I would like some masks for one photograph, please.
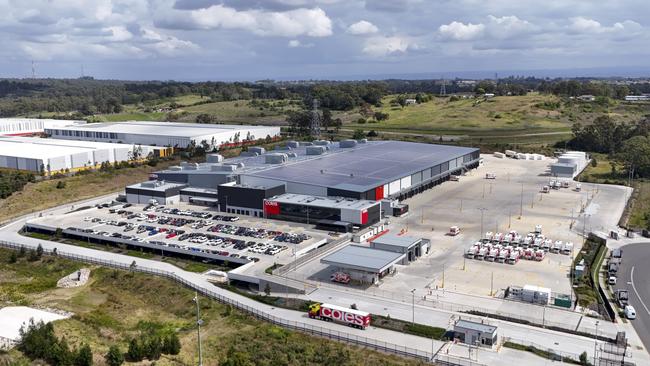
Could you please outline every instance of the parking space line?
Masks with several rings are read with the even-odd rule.
[[[630,277],[631,281],[630,280],[633,289],[637,297],[648,314],[649,315],[650,315],[650,311],[642,299],[638,292],[634,283],[634,271],[635,267],[633,266],[632,265]]]

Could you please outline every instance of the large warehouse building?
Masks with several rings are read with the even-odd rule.
[[[273,138],[280,135],[280,127],[263,126],[227,125],[165,122],[134,122],[102,123],[95,123],[83,125],[72,125],[53,128],[46,128],[46,133],[54,138],[62,139],[95,141],[162,146],[185,148],[193,143],[198,147],[204,142],[213,147],[245,141],[253,141],[269,137]]]
[[[45,119],[21,118],[0,118],[0,136],[27,136],[41,134],[45,133],[45,130],[73,125],[82,125],[86,123],[85,121],[71,120]]]
[[[288,142],[286,146],[270,152],[258,147],[251,147],[239,157],[225,160],[218,154],[208,154],[206,163],[198,164],[185,163],[153,174],[150,179],[176,183],[185,185],[181,192],[172,192],[184,201],[219,206],[221,211],[260,217],[264,216],[293,221],[314,223],[333,230],[346,230],[351,225],[363,227],[376,223],[382,215],[401,215],[409,209],[406,205],[398,206],[397,202],[448,180],[453,175],[479,166],[479,150],[474,148],[391,141],[345,140],[340,142],[318,141],[311,143]],[[175,199],[170,196],[164,199]]]
[[[93,168],[104,162],[128,161],[138,157],[146,157],[150,154],[160,155],[165,148],[150,146],[140,146],[121,144],[101,143],[95,142],[59,140],[44,138],[12,137],[2,137],[0,141],[0,167],[38,172],[48,172],[53,173],[67,170],[72,171]]]

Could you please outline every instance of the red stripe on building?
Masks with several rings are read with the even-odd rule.
[[[368,210],[363,210],[361,213],[361,223],[362,225],[367,224],[368,220]]]
[[[279,215],[280,213],[280,206],[278,202],[270,201],[264,201],[264,213],[267,215]]]
[[[380,200],[384,198],[384,186],[382,185],[375,188],[375,198],[376,200]]]

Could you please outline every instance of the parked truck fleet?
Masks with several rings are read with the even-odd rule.
[[[465,257],[469,259],[482,260],[499,263],[516,264],[522,258],[527,260],[536,261],[541,261],[545,259],[547,252],[568,255],[573,253],[574,245],[570,242],[555,241],[542,235],[542,225],[537,225],[533,231],[523,236],[515,231],[511,231],[508,233],[500,233],[486,232],[482,239],[476,242],[469,248],[465,252]]]

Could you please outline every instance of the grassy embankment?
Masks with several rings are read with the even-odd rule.
[[[621,225],[631,228],[650,228],[650,179],[637,179],[633,181],[634,193],[621,221]],[[628,176],[624,166],[619,163],[610,161],[607,156],[602,154],[593,154],[597,162],[596,166],[589,165],[576,179],[584,182],[627,185],[628,183]]]
[[[183,347],[179,356],[163,356],[155,365],[190,365],[196,363],[196,348],[195,311],[192,299],[194,293],[168,280],[138,273],[132,273],[93,266],[89,283],[83,287],[71,289],[56,289],[56,280],[86,265],[59,258],[46,256],[34,263],[20,257],[16,263],[10,263],[11,250],[0,249],[0,306],[15,304],[46,306],[74,312],[73,318],[55,322],[55,332],[74,346],[86,341],[92,348],[96,364],[103,364],[102,356],[110,345],[117,344],[125,352],[128,340],[148,331],[178,332]],[[205,323],[201,330],[205,365],[219,365],[227,359],[242,362],[233,364],[242,365],[417,365],[421,363],[313,337],[283,329],[257,320],[229,307],[208,299],[201,298],[202,319]],[[21,354],[15,350],[0,356],[0,364],[28,364]]]

